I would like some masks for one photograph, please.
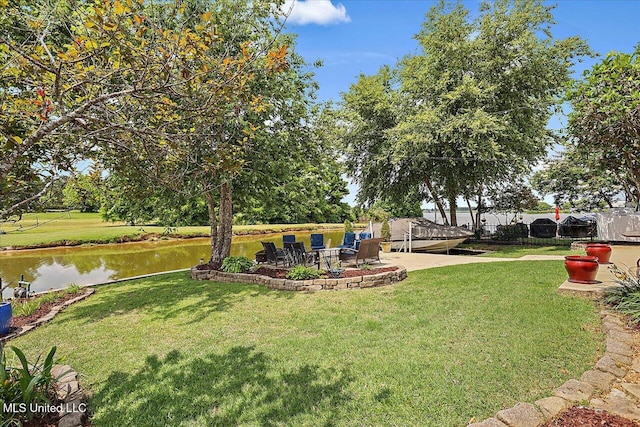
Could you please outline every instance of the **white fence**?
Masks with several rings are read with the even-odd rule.
[[[598,236],[599,240],[612,241],[640,242],[640,237],[627,237],[622,234],[631,231],[640,232],[640,212],[636,212],[620,210],[613,212],[597,214]]]

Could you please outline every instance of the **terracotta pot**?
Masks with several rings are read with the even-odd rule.
[[[612,250],[611,246],[609,244],[601,243],[588,243],[586,247],[586,252],[588,256],[594,256],[598,258],[600,264],[608,264],[609,262]]]
[[[594,256],[584,256],[577,255],[573,256],[565,256],[564,266],[569,276],[569,282],[587,284],[600,283],[595,278],[599,267],[598,258]]]

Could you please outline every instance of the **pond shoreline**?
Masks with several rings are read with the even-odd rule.
[[[74,247],[89,244],[93,245],[120,244],[138,242],[165,240],[186,240],[198,238],[209,238],[210,234],[202,233],[185,234],[177,233],[162,234],[160,233],[145,233],[138,235],[123,235],[116,239],[61,240],[63,241],[46,242],[35,244],[10,246],[0,247],[0,252],[55,248],[62,247]],[[268,229],[248,229],[238,230],[233,232],[233,237],[263,235],[293,232],[323,231],[332,232],[341,230],[341,228],[318,225],[313,227],[292,225],[287,227]]]

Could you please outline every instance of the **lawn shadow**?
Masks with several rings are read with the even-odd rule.
[[[95,322],[114,315],[122,315],[135,311],[150,312],[153,318],[164,320],[180,317],[187,319],[186,324],[197,323],[213,313],[229,310],[233,305],[241,302],[247,298],[265,296],[271,298],[293,298],[293,292],[273,291],[259,285],[236,283],[224,283],[194,280],[189,277],[189,272],[175,273],[127,282],[97,287],[93,296],[68,310],[59,322],[80,321],[86,323]]]
[[[312,419],[315,425],[336,425],[339,407],[349,404],[351,397],[345,390],[354,379],[346,369],[324,368],[309,364],[293,368],[280,367],[278,361],[261,352],[256,352],[253,347],[235,346],[223,354],[209,353],[203,357],[191,358],[172,349],[163,360],[154,355],[148,356],[143,367],[134,373],[113,372],[105,382],[98,385],[90,400],[95,422],[101,425],[176,425],[182,423],[191,425],[222,426],[245,424],[271,426],[291,423],[297,416],[308,421]]]

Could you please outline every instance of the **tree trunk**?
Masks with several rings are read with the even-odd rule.
[[[438,195],[432,185],[430,180],[426,177],[424,181],[433,199],[435,204],[439,211],[443,220],[444,225],[449,225],[449,221],[448,221],[444,207]]]
[[[474,230],[477,228],[476,223],[476,219],[472,206],[471,206],[469,198],[465,196],[465,200],[468,208],[469,209],[469,213],[471,220],[472,229]]]
[[[212,266],[219,266],[225,258],[230,255],[232,234],[232,221],[233,217],[232,200],[232,192],[230,183],[223,183],[220,188],[219,206],[218,213],[218,221],[216,221],[215,206],[213,195],[209,192],[205,193],[209,216],[211,236],[211,258],[209,262]]]
[[[232,188],[229,182],[222,183],[220,190],[220,199],[219,222],[218,239],[219,247],[218,252],[222,260],[230,255],[232,236],[233,214],[232,197]]]
[[[450,221],[450,225],[454,226],[458,226],[457,219],[457,205],[456,196],[450,195],[449,197],[449,201]]]
[[[217,219],[215,209],[215,204],[213,196],[209,190],[204,193],[207,206],[210,225],[210,241],[212,253],[209,263],[210,265],[215,266],[220,265],[222,260],[217,255],[214,249],[218,240],[217,225]]]
[[[476,225],[478,230],[482,227],[481,220],[481,216],[483,212],[484,209],[482,205],[482,193],[481,191],[478,195],[477,203],[476,220]]]

